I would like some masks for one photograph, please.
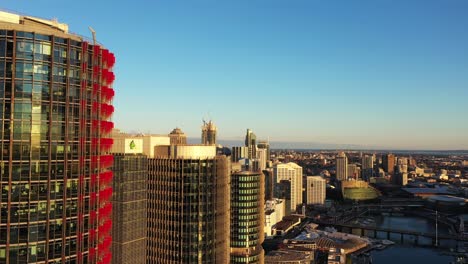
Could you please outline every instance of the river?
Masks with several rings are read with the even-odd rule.
[[[391,264],[395,263],[402,264],[411,263],[440,264],[449,263],[455,260],[453,256],[444,255],[443,252],[437,249],[429,247],[418,247],[411,245],[411,243],[395,244],[384,250],[371,252],[373,263],[382,264]],[[435,232],[435,224],[423,218],[416,217],[394,216],[376,216],[374,219],[377,226],[381,227],[424,232]],[[448,228],[444,226],[439,225],[439,234],[448,234]],[[431,241],[426,241],[430,245]]]

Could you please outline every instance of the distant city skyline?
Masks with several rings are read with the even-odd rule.
[[[212,119],[218,128],[218,139],[242,139],[247,128],[252,129],[260,140],[268,138],[273,142],[307,142],[322,144],[363,146],[368,148],[450,150],[468,149],[468,33],[467,1],[360,1],[358,5],[352,2],[336,1],[233,1],[229,2],[203,1],[190,2],[174,1],[132,1],[131,5],[125,2],[103,1],[84,1],[72,8],[60,1],[17,1],[7,0],[2,2],[1,8],[29,15],[56,19],[70,25],[70,31],[86,34],[89,25],[96,30],[98,40],[115,52],[117,59],[114,104],[117,110],[113,118],[116,126],[124,131],[139,131],[166,134],[178,126],[190,137],[199,137],[203,118]]]

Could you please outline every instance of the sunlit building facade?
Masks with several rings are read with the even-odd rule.
[[[303,201],[303,168],[295,163],[290,162],[288,163],[279,163],[275,165],[273,169],[275,184],[278,188],[279,185],[281,187],[277,189],[289,190],[289,194],[286,194],[286,197],[278,196],[281,198],[285,198],[289,197],[289,206],[285,206],[290,210],[287,211],[296,211],[297,206],[302,205]],[[280,188],[283,187],[287,187],[289,184],[288,188]],[[287,185],[285,181],[289,182]]]
[[[201,138],[202,136],[202,141],[201,143],[205,145],[216,145],[216,140],[217,128],[211,120],[207,122],[204,121],[204,123],[202,127],[202,133]]]
[[[229,263],[230,195],[230,163],[227,157],[223,155],[216,155],[216,147],[212,145],[172,145],[155,147],[155,158],[148,159],[148,208],[147,263]]]
[[[336,178],[337,180],[342,181],[348,180],[348,159],[345,153],[344,152],[340,152],[336,157]]]
[[[114,75],[111,71],[115,61],[115,56],[98,43],[94,45],[79,36],[68,33],[68,26],[53,20],[47,20],[4,12],[0,12],[0,121],[2,127],[0,137],[0,191],[0,263],[29,263],[33,262],[50,263],[111,263],[111,219],[112,173],[110,169],[114,158],[106,153],[112,145],[112,139],[108,136],[113,126],[112,122],[108,121],[114,110],[112,104]]]

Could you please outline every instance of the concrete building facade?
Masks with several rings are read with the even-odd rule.
[[[296,211],[296,206],[302,205],[303,201],[302,202],[303,195],[302,197],[303,190],[302,167],[295,163],[289,162],[291,163],[280,163],[275,165],[273,169],[274,176],[276,184],[278,184],[282,181],[290,181],[290,211]]]
[[[348,170],[347,172],[348,166],[348,160],[346,155],[344,152],[340,152],[336,157],[336,179],[340,181],[346,181],[348,178]]]
[[[326,180],[324,179],[320,176],[309,176],[305,178],[307,183],[306,190],[306,199],[307,197],[306,203],[309,204],[323,204],[325,203],[326,195]]]

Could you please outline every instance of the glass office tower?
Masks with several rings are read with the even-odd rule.
[[[147,263],[200,263],[229,263],[229,176],[229,159],[223,155],[216,155],[216,147],[208,145],[173,145],[156,147],[154,159],[148,159],[149,178],[148,183],[148,226]]]
[[[264,238],[264,177],[260,171],[256,172],[248,171],[232,172],[231,181],[231,217],[230,244],[231,252],[230,263],[235,264],[255,263],[257,264],[264,263],[263,258],[264,252],[262,246]]]
[[[147,208],[146,203],[148,167],[146,155],[140,154],[134,154],[114,153],[113,178],[113,193],[112,204],[113,208],[112,243],[112,263],[119,264],[123,263],[146,264],[146,256]]]
[[[1,152],[0,161],[0,263],[58,262],[65,263],[109,263],[111,259],[110,246],[112,173],[109,169],[114,159],[106,153],[113,141],[106,137],[114,125],[109,119],[114,109],[111,103],[114,92],[112,88],[113,77],[112,68],[115,61],[114,55],[99,44],[92,45],[79,36],[68,33],[68,26],[53,20],[47,20],[4,12],[0,12],[0,122],[2,127],[0,137]]]

